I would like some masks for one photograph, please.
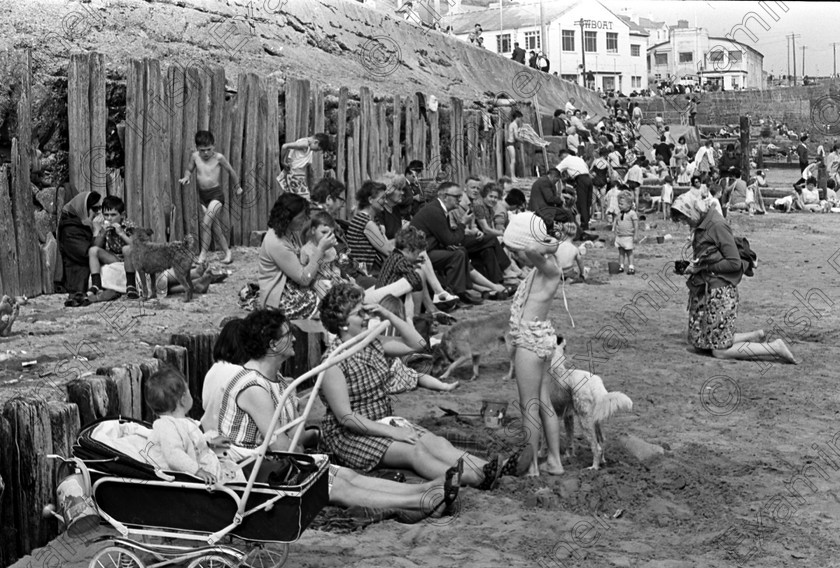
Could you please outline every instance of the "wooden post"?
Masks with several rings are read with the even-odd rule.
[[[198,129],[198,121],[201,78],[199,74],[199,70],[191,66],[185,71],[184,82],[184,97],[181,158],[182,167],[185,171],[191,155],[195,151],[194,137]],[[182,187],[182,199],[184,222],[184,234],[191,234],[199,242],[199,210],[197,184],[194,173],[190,181]]]
[[[231,123],[231,136],[229,161],[233,170],[237,172],[244,191],[246,182],[243,178],[243,166],[242,155],[245,110],[246,104],[248,85],[245,74],[240,74],[237,79],[237,93],[234,99]],[[229,208],[230,226],[230,245],[245,245],[247,236],[243,235],[241,219],[243,215],[241,197],[231,199]]]
[[[336,162],[336,178],[349,187],[349,178],[347,174],[348,161],[347,156],[347,107],[349,92],[348,87],[341,87],[339,91],[338,113],[337,120],[337,139]]]
[[[267,152],[267,169],[266,173],[267,179],[268,198],[265,211],[260,211],[259,222],[258,226],[265,229],[270,211],[279,195],[279,185],[276,180],[280,172],[279,155],[279,86],[275,79],[269,79],[267,89],[269,128],[267,133],[268,137]]]
[[[145,59],[144,64],[146,77],[144,142],[143,185],[144,214],[143,218],[144,226],[153,230],[153,239],[158,242],[166,242],[166,217],[170,213],[166,205],[172,198],[168,195],[164,201],[163,192],[170,194],[169,186],[160,186],[165,176],[161,172],[161,168],[165,165],[163,161],[164,141],[166,137],[163,130],[168,126],[165,114],[164,90],[159,61],[155,59]]]
[[[46,402],[39,399],[14,398],[5,403],[2,413],[9,427],[9,432],[0,437],[0,445],[4,446],[2,455],[11,458],[11,462],[2,466],[13,480],[14,493],[10,495],[13,506],[11,518],[11,526],[16,528],[18,551],[23,554],[47,543],[54,530],[50,521],[41,517],[41,510],[47,504],[54,501],[52,474],[52,466],[45,456],[53,451],[50,413]]]
[[[312,90],[312,105],[311,114],[312,126],[310,132],[311,134],[320,133],[325,131],[324,100],[324,93],[321,85],[315,84]],[[314,181],[320,180],[324,175],[323,152],[319,152],[314,154],[312,165],[312,172]]]
[[[740,166],[741,174],[741,179],[748,182],[750,177],[750,130],[749,117],[745,116],[740,116],[740,134],[741,156],[741,162]]]
[[[367,121],[369,133],[369,147],[368,151],[369,161],[369,166],[368,170],[371,179],[378,177],[381,173],[380,137],[378,115],[379,117],[379,104],[371,102],[368,108],[368,114]]]
[[[124,417],[128,417],[140,419],[142,415],[142,395],[141,374],[138,366],[125,365],[106,369],[101,369],[97,370],[97,374],[109,376],[114,382],[118,393],[119,405],[119,414]]]
[[[404,136],[405,161],[406,167],[409,162],[415,159],[414,138],[415,112],[416,96],[409,96],[406,100],[404,116],[405,129]]]
[[[167,71],[167,79],[165,85],[165,98],[168,110],[170,147],[164,150],[169,152],[169,181],[171,209],[168,213],[171,217],[170,230],[170,240],[181,240],[184,235],[185,222],[184,215],[184,201],[187,197],[184,193],[189,186],[181,186],[178,180],[182,177],[185,167],[183,163],[184,145],[189,143],[190,137],[183,132],[184,116],[184,70],[182,66],[176,64],[170,66]]]
[[[440,142],[440,131],[439,120],[440,116],[438,111],[429,111],[430,127],[430,157],[428,163],[424,164],[427,172],[438,171],[440,170],[441,163]]]
[[[10,190],[10,167],[7,163],[0,167],[0,293],[14,297],[20,294],[17,241]]]
[[[40,254],[40,248],[35,226],[33,197],[29,183],[29,174],[24,172],[29,166],[25,150],[18,143],[17,139],[13,139],[11,156],[12,164],[11,192],[10,193],[17,245],[17,257],[20,262],[18,267],[19,289],[20,293],[30,296],[40,295],[42,288]],[[18,115],[19,125],[24,122],[28,125],[22,130],[29,131],[28,113],[22,118],[21,107],[25,105],[18,104]],[[24,106],[28,109],[28,104]]]
[[[361,130],[362,117],[358,116],[353,119],[353,144],[354,150],[350,157],[354,160],[354,177],[352,189],[347,201],[348,208],[348,212],[352,212],[356,202],[355,194],[361,186],[363,179],[362,169]]]
[[[268,96],[264,84],[260,84],[257,103],[258,129],[257,133],[256,162],[253,185],[255,192],[249,199],[249,208],[250,214],[249,219],[248,236],[252,232],[265,226],[262,212],[266,210],[267,198],[267,189],[265,172],[268,166],[266,154],[267,140],[269,133]]]
[[[259,179],[257,164],[257,150],[259,134],[258,124],[259,120],[259,105],[260,93],[259,78],[254,73],[248,73],[246,77],[247,89],[247,101],[245,107],[245,128],[243,136],[243,160],[241,174],[244,193],[240,197],[242,215],[241,234],[244,241],[253,229],[254,206],[256,202],[256,196],[259,191],[257,183]]]
[[[450,100],[450,150],[451,162],[452,180],[459,184],[463,184],[465,179],[463,156],[464,158],[463,121],[463,104],[461,100],[453,97]]]
[[[370,136],[370,121],[372,98],[369,87],[361,87],[359,96],[360,100],[360,123],[361,129],[360,133],[361,137],[360,144],[357,150],[360,155],[360,163],[361,169],[359,170],[362,181],[370,179],[369,158]]]
[[[80,420],[82,428],[99,419],[110,416],[117,416],[120,412],[119,390],[113,378],[105,376],[94,375],[72,380],[65,385],[68,394],[67,399],[78,406]]]
[[[163,346],[157,345],[155,347],[153,356],[160,361],[170,365],[182,373],[185,378],[189,378],[191,375],[190,360],[189,362],[190,353],[185,347],[173,345],[167,345]],[[200,401],[194,395],[194,401],[193,408],[190,415],[194,417],[201,415],[201,406]],[[195,385],[195,381],[190,385],[191,393],[200,395],[200,389],[196,394]]]
[[[126,120],[125,139],[126,143],[125,162],[125,184],[127,217],[138,224],[143,224],[143,161],[144,139],[144,120],[143,116],[144,108],[145,80],[144,66],[142,61],[132,59],[129,64],[128,69],[126,91]]]
[[[404,172],[402,152],[403,149],[400,138],[401,132],[401,120],[402,116],[401,99],[400,95],[394,95],[392,109],[392,128],[391,132],[392,138],[392,160],[391,169],[398,174]]]
[[[389,166],[391,162],[391,147],[390,149],[391,139],[389,136],[389,128],[387,118],[387,104],[384,100],[377,104],[379,111],[378,125],[380,141],[380,146],[379,153],[380,157],[379,168],[380,172],[385,172],[389,171]],[[395,174],[401,174],[401,171],[395,170]]]
[[[90,154],[91,150],[90,136],[92,127],[90,117],[89,97],[90,89],[90,54],[83,53],[71,55],[68,71],[68,138],[70,151],[69,158],[69,169],[70,183],[78,193],[91,190]]]
[[[105,197],[106,193],[106,136],[108,112],[106,104],[106,71],[104,61],[104,55],[100,53],[91,53],[89,59],[89,102],[90,130],[89,139],[90,151],[88,168],[90,173],[90,188]]]

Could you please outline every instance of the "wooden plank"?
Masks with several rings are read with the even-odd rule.
[[[10,188],[11,210],[14,221],[17,249],[17,258],[21,261],[18,268],[19,292],[29,296],[38,296],[42,291],[41,272],[39,245],[37,234],[35,230],[34,207],[31,189],[28,183],[28,175],[23,175],[25,169],[28,174],[28,161],[23,150],[15,137],[12,141],[11,161],[12,165],[12,175],[10,179]],[[27,119],[21,120],[21,105],[18,105],[19,121],[29,123]]]
[[[392,127],[391,132],[392,138],[391,147],[392,151],[391,158],[391,169],[396,173],[402,173],[405,168],[402,158],[402,145],[400,140],[402,111],[401,104],[401,97],[394,94],[392,104]]]
[[[380,153],[380,139],[378,119],[379,114],[378,105],[371,101],[368,107],[367,125],[368,124],[369,137],[368,141],[369,145],[368,151],[369,161],[369,166],[368,168],[371,180],[377,177],[382,173],[380,164],[381,160]]]
[[[103,53],[91,53],[89,60],[89,90],[90,132],[89,136],[90,152],[88,168],[91,174],[91,189],[105,196],[107,192],[106,187],[106,144],[108,109],[106,103],[106,71]]]
[[[210,130],[210,100],[212,93],[212,77],[206,68],[196,75],[197,85],[198,108],[197,125],[197,130]]]
[[[427,147],[428,131],[427,133],[428,126],[425,120],[420,113],[419,100],[417,105],[417,120],[415,130],[416,136],[416,154],[418,155],[418,159],[425,164],[428,163],[428,154]]]
[[[243,161],[242,165],[243,177],[243,185],[244,193],[240,196],[242,212],[241,235],[249,235],[253,229],[254,207],[259,189],[256,183],[259,179],[257,165],[257,154],[259,134],[259,103],[260,93],[259,78],[254,73],[248,73],[246,77],[247,87],[247,101],[245,107],[245,129],[243,137]]]
[[[295,104],[298,105],[299,111],[296,136],[290,141],[295,141],[298,139],[311,136],[313,133],[309,131],[310,123],[310,107],[311,85],[309,79],[299,80],[299,92]]]
[[[68,401],[78,406],[80,422],[83,428],[95,421],[105,417],[118,416],[120,412],[119,390],[113,378],[105,376],[94,375],[69,381],[66,385]]]
[[[360,123],[360,146],[357,147],[360,155],[360,173],[362,181],[370,179],[371,174],[369,166],[370,130],[370,123],[372,99],[369,87],[360,87],[360,114],[361,118]]]
[[[268,79],[267,89],[269,125],[267,149],[267,168],[266,173],[269,196],[266,206],[266,210],[260,212],[260,227],[265,228],[269,213],[279,194],[279,186],[276,179],[280,172],[279,157],[279,86],[275,79]]]
[[[169,115],[169,134],[170,146],[167,150],[169,154],[170,200],[171,205],[170,216],[170,240],[177,241],[183,239],[185,226],[184,213],[184,190],[178,181],[183,175],[185,168],[183,162],[183,144],[190,139],[182,132],[184,121],[184,69],[180,64],[169,65],[165,87],[165,97]]]
[[[162,242],[166,240],[164,215],[161,206],[159,183],[160,179],[159,168],[161,164],[162,144],[162,111],[161,104],[163,91],[159,60],[146,58],[144,62],[144,70],[146,77],[146,90],[144,104],[144,140],[143,177],[142,186],[144,206],[143,215],[143,225],[153,230],[152,239],[157,242]]]
[[[91,191],[90,152],[90,120],[89,115],[90,61],[90,55],[86,53],[72,54],[68,68],[68,126],[69,160],[69,171],[70,183],[77,193]]]
[[[428,173],[427,175],[433,176],[440,168],[441,163],[440,144],[440,137],[439,112],[428,111],[430,122],[430,154],[429,161],[424,164]]]
[[[348,210],[348,213],[352,212],[356,202],[355,194],[359,189],[363,181],[363,176],[361,167],[361,116],[358,116],[353,119],[353,131],[352,135],[354,144],[354,150],[351,156],[354,163],[354,178],[352,188],[349,188],[347,204],[352,207]]]
[[[298,134],[299,107],[296,103],[298,96],[298,80],[287,76],[284,87],[285,135],[285,143],[295,141]]]
[[[349,92],[348,87],[341,87],[339,91],[338,113],[337,120],[336,170],[336,178],[347,186],[349,181],[347,174],[348,163],[347,154],[347,107]]]
[[[450,150],[451,166],[453,174],[453,181],[463,185],[466,177],[464,173],[463,158],[464,154],[463,125],[463,104],[461,100],[454,97],[450,98]]]
[[[171,225],[173,217],[172,212],[173,203],[172,201],[173,185],[179,185],[177,178],[171,178],[171,115],[172,111],[170,103],[167,99],[166,78],[160,67],[160,63],[155,59],[154,96],[158,125],[158,143],[156,153],[158,159],[157,170],[157,183],[155,189],[159,210],[159,218],[157,222],[161,232],[161,241],[171,240],[172,229]]]
[[[251,232],[262,228],[267,218],[263,218],[262,212],[268,207],[268,187],[266,183],[266,170],[268,169],[266,149],[268,144],[267,139],[270,134],[270,129],[268,111],[268,94],[264,84],[260,84],[257,105],[258,127],[257,135],[256,162],[254,185],[255,194],[251,196],[249,207],[251,213],[248,233],[249,237]]]
[[[14,495],[11,491],[12,484],[16,478],[16,467],[13,467],[16,461],[17,451],[16,444],[11,443],[14,439],[11,426],[0,412],[0,477],[5,481],[0,483],[0,487],[5,486],[0,503],[0,565],[9,566],[24,553],[19,551],[18,538],[18,532],[16,528],[15,503]]]
[[[71,403],[56,401],[47,401],[47,408],[51,429],[52,449],[55,454],[67,457],[72,456],[72,447],[76,443],[81,427],[77,405]],[[51,479],[53,486],[57,486],[60,481],[57,477],[59,470],[57,463],[52,462],[53,475]]]
[[[195,150],[194,138],[198,128],[199,99],[201,80],[199,70],[192,65],[185,71],[184,82],[184,97],[181,158],[182,167],[185,171],[191,155]],[[199,226],[201,209],[199,205],[196,179],[193,173],[189,182],[182,186],[182,202],[184,222],[184,234],[191,234],[199,242]]]
[[[129,366],[118,366],[104,371],[100,370],[97,374],[106,374],[113,379],[119,395],[119,414],[124,417],[128,417],[140,419],[142,415],[142,399],[139,368],[135,373]]]
[[[377,104],[379,111],[378,123],[380,144],[379,154],[380,158],[379,168],[381,172],[385,172],[389,171],[391,160],[391,149],[390,144],[391,138],[389,135],[389,124],[387,118],[388,105],[384,100]],[[402,173],[398,171],[394,173]]]
[[[12,204],[10,188],[11,165],[3,164],[0,168],[0,294],[7,295],[13,297],[21,295],[19,277],[17,241],[15,227],[15,221],[12,210]]]
[[[479,160],[479,140],[478,136],[479,132],[479,121],[480,117],[476,111],[468,111],[467,116],[466,147],[467,166],[469,175],[476,176],[482,175]]]
[[[231,136],[229,161],[233,170],[236,171],[244,187],[242,160],[242,151],[244,127],[244,108],[246,104],[247,90],[247,84],[245,74],[240,74],[237,79],[237,93],[234,98],[233,110],[231,120]],[[229,241],[233,245],[244,245],[241,225],[242,212],[241,203],[241,198],[232,198],[229,203],[230,231]]]
[[[13,491],[10,495],[13,509],[13,525],[17,530],[17,543],[22,554],[47,543],[53,529],[52,521],[42,518],[41,513],[43,507],[54,500],[51,465],[45,456],[52,452],[52,433],[49,410],[45,401],[38,399],[27,399],[17,397],[4,404],[2,415],[9,424],[9,436],[4,436],[0,442],[5,448],[3,454],[11,457],[12,462],[8,464]]]
[[[220,66],[213,66],[211,69],[211,75],[207,78],[210,82],[209,96],[208,127],[215,137],[217,149],[221,147],[220,142],[223,128],[222,124],[225,101],[225,90],[226,80],[224,68]]]
[[[409,162],[415,159],[414,156],[414,148],[413,144],[414,128],[415,119],[414,118],[416,97],[412,96],[406,97],[405,106],[405,115],[404,119],[405,127],[404,141],[405,161],[406,167]]]
[[[354,158],[357,154],[355,143],[356,136],[348,136],[346,141],[347,151],[347,185],[348,189],[344,215],[345,219],[351,218],[355,206],[356,180],[357,176],[356,165],[357,160]]]
[[[311,111],[312,127],[310,131],[312,134],[325,132],[324,99],[324,92],[321,85],[315,84],[312,90],[312,109]],[[323,152],[318,152],[313,155],[312,170],[313,180],[316,182],[322,178],[324,174]]]
[[[143,62],[132,58],[128,67],[126,94],[126,118],[125,139],[126,143],[125,162],[125,189],[127,198],[126,202],[127,216],[138,225],[143,225],[143,195],[142,191],[144,122],[143,118],[145,85],[145,76]]]

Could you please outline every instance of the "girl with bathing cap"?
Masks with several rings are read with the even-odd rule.
[[[504,243],[514,254],[515,260],[521,265],[535,268],[517,289],[511,305],[510,332],[515,350],[514,367],[524,425],[528,436],[528,442],[533,450],[533,457],[527,476],[540,476],[540,470],[537,457],[542,429],[547,440],[548,456],[545,472],[552,475],[562,474],[564,470],[559,456],[560,423],[557,414],[553,412],[550,400],[550,377],[547,372],[550,361],[556,347],[556,332],[548,316],[552,300],[561,282],[561,270],[554,255],[558,247],[558,242],[549,237],[543,220],[530,211],[513,216],[504,233]]]

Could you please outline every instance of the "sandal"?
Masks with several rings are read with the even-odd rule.
[[[487,299],[494,301],[502,301],[508,299],[508,295],[505,289],[501,291],[494,291],[487,294]]]
[[[499,473],[499,477],[506,476],[522,476],[527,472],[533,460],[533,449],[529,444],[513,454],[506,459],[500,469]]]
[[[494,489],[498,483],[500,470],[500,456],[495,454],[485,465],[482,469],[484,475],[484,479],[480,484],[476,486],[476,489],[484,491],[488,491]]]
[[[137,288],[134,286],[127,286],[126,289],[126,297],[131,300],[139,299],[139,294]]]
[[[445,475],[444,492],[444,497],[443,502],[445,505],[443,515],[452,515],[453,506],[457,499],[459,493],[461,480],[463,475],[464,463],[463,458],[459,458],[455,466],[446,471]]]

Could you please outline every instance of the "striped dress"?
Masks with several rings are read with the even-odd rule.
[[[225,387],[222,396],[222,401],[219,413],[219,433],[229,439],[232,445],[252,449],[257,447],[264,439],[255,421],[243,410],[237,405],[236,401],[241,392],[248,388],[255,386],[265,390],[269,393],[275,406],[279,403],[283,391],[287,386],[285,382],[271,382],[256,370],[244,369],[234,376]],[[292,397],[288,397],[277,426],[282,426],[295,418],[294,408],[295,402]]]
[[[365,233],[365,228],[367,224],[371,219],[368,213],[363,211],[359,211],[354,215],[347,232],[347,241],[350,248],[350,256],[357,262],[362,262],[367,263],[370,271],[376,273],[380,270],[384,259],[382,254],[372,245]]]

